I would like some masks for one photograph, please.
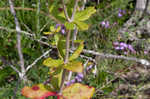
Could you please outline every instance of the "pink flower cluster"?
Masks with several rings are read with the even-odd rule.
[[[128,54],[128,52],[134,53],[135,55],[136,52],[132,45],[124,43],[125,42],[113,42],[113,47],[114,45],[115,50],[123,51],[125,53],[123,54]]]

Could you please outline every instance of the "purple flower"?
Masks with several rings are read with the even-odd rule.
[[[105,21],[102,21],[101,24],[103,26],[105,26]]]
[[[81,78],[77,76],[76,75],[75,80],[77,80],[79,82],[83,81],[82,80],[82,78]]]
[[[75,83],[75,79],[71,80],[71,81],[66,83],[67,87],[68,86],[72,84]]]
[[[124,10],[122,10],[122,13],[125,14],[127,12]]]
[[[117,50],[119,50],[121,48],[117,46],[117,47],[114,48]]]
[[[122,14],[120,13],[118,13],[118,17],[122,17]]]
[[[65,34],[65,29],[61,29],[61,33],[64,34]]]
[[[128,45],[128,49],[132,52],[135,53],[137,52],[133,49],[132,45]]]
[[[66,33],[66,29],[64,25],[65,24],[56,24],[55,28],[57,29],[60,25],[61,29],[60,31],[63,35],[64,34]]]
[[[81,78],[81,79],[85,76],[81,73],[78,73],[77,77]]]
[[[145,49],[144,54],[148,54],[148,51],[146,50]]]
[[[123,15],[124,13],[125,15],[126,11],[121,9],[119,9],[118,12],[118,17],[122,17]]]
[[[115,46],[119,45],[119,42],[113,42],[114,47]]]
[[[122,42],[121,41],[120,46],[127,48],[128,46],[128,44]]]
[[[109,21],[106,21],[105,28],[107,28],[111,25],[109,25]]]
[[[120,48],[120,50],[124,50],[125,49],[122,45]]]
[[[57,29],[60,25],[61,27],[61,24],[56,24],[55,28]]]
[[[102,21],[101,24],[103,27],[108,28],[109,28],[110,24],[109,25],[109,21]]]

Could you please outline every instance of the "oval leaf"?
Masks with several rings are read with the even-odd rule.
[[[57,68],[53,69],[55,68],[50,68],[49,74],[50,76],[50,84],[52,85],[51,88],[52,91],[58,91],[60,87],[62,78],[63,69],[61,68],[59,68],[55,69]]]
[[[51,67],[58,67],[63,64],[63,60],[57,59],[59,60],[57,60],[50,58],[46,58],[48,59],[44,60],[43,64],[46,66]]]
[[[45,89],[43,84],[38,84],[40,85],[35,85],[31,87],[29,87],[25,86],[22,90],[22,95],[23,95],[28,98],[35,99],[44,99],[49,96],[58,96],[57,93],[48,91],[49,90]]]
[[[58,41],[57,47],[59,54],[60,58],[64,59],[66,50],[65,47],[66,47],[65,43],[66,45],[66,41],[64,39],[60,38]]]
[[[66,22],[64,23],[66,24],[64,24],[67,29],[69,30],[73,30],[74,28],[74,23],[70,22],[72,23]]]
[[[89,25],[84,22],[78,21],[73,21],[77,26],[79,29],[80,30],[87,30],[89,26]]]
[[[71,71],[74,72],[82,73],[83,71],[83,66],[81,62],[75,61],[71,61],[73,62],[70,62],[63,66],[63,68]]]
[[[79,46],[72,55],[72,56],[69,57],[70,62],[71,61],[77,58],[78,58],[78,57],[82,51],[84,47],[83,41],[79,43],[81,44]]]
[[[61,99],[91,99],[92,95],[93,96],[95,89],[96,88],[92,87],[78,83],[75,83],[71,85],[66,87],[66,88],[63,89],[62,96],[63,98]]]
[[[86,9],[82,11],[76,12],[75,17],[75,19],[73,20],[78,21],[83,21],[87,20],[90,16],[96,12],[96,9],[93,7],[90,7],[86,8]]]

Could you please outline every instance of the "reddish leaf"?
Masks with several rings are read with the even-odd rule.
[[[34,85],[33,87],[29,87],[25,86],[22,90],[22,95],[23,95],[28,98],[35,99],[44,99],[49,96],[58,96],[58,98],[56,99],[59,99],[59,95],[55,92],[51,92],[46,89],[45,89],[43,84],[39,84],[41,85]]]

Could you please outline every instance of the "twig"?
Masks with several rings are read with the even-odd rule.
[[[18,74],[21,74],[21,72],[14,66],[10,64],[8,64],[11,68],[15,70]]]
[[[72,49],[75,49],[74,43],[75,39],[76,41],[78,30],[76,26],[75,27],[72,40]]]
[[[62,0],[63,8],[66,19],[67,17],[68,22],[72,21],[71,20],[68,15],[68,14],[65,4],[64,0]]]
[[[70,22],[71,20],[71,23],[74,19],[74,15],[75,15],[78,4],[78,0],[75,0],[75,3],[74,8],[72,14]]]
[[[49,20],[40,30],[39,35],[49,23]]]
[[[40,0],[38,0],[37,6],[36,17],[36,22],[37,20],[36,27],[36,34],[39,34],[38,31],[39,33],[40,25],[39,17],[40,13],[40,7],[41,3]]]
[[[85,5],[87,2],[87,0],[83,0],[83,4],[81,8],[79,9],[84,10],[85,6]]]
[[[35,35],[25,31],[18,31],[21,33],[27,35],[27,37],[36,41],[40,43],[51,47],[51,45],[50,45],[46,42],[41,41],[41,40],[33,38],[35,37]],[[15,29],[11,29],[4,27],[0,26],[0,30],[5,30],[9,32],[16,32],[16,30]],[[46,39],[48,39],[44,36],[40,37]]]
[[[27,30],[27,31],[33,34],[31,29],[24,23],[23,22],[21,23]]]
[[[139,62],[144,65],[150,65],[150,62],[144,59],[140,59],[133,57],[129,57],[117,55],[107,54],[97,52],[90,50],[85,50],[84,48],[83,53],[86,53],[99,56],[106,58],[113,58],[118,59],[122,59],[126,60]]]
[[[37,62],[48,54],[49,54],[49,52],[53,49],[50,49],[47,51],[39,57],[31,64],[27,66],[26,71],[26,72],[36,64]]]
[[[16,26],[17,36],[17,48],[20,61],[20,64],[22,76],[21,79],[26,80],[24,79],[25,73],[24,60],[22,52],[21,43],[21,33],[18,31],[22,31],[21,30],[18,19],[16,16],[16,13],[14,9],[13,2],[10,0],[9,0],[10,10],[12,14],[14,17]]]
[[[145,59],[140,59],[133,57],[129,57],[121,56],[117,55],[107,54],[96,52],[92,50],[85,50],[84,48],[83,53],[87,53],[100,56],[107,58],[112,58],[121,59],[134,61],[139,62],[143,64],[147,64],[147,66],[150,62]],[[1,31],[2,30],[5,30],[9,32],[16,32],[16,30],[7,28],[5,27],[0,26]],[[36,39],[33,40],[37,41],[42,44],[52,47],[55,47],[53,46],[52,46],[46,42]],[[19,32],[24,34],[28,36],[35,36],[35,35],[25,31],[19,31]],[[88,60],[88,57],[84,55],[80,55],[80,57],[87,58]],[[94,63],[95,60],[89,57],[90,61],[93,61]],[[45,38],[44,35],[43,38]],[[70,51],[72,52],[71,49]]]
[[[25,31],[19,30],[11,29],[4,27],[0,26],[0,30],[5,30],[9,32],[19,32],[26,35],[31,36],[35,36],[35,35]]]
[[[69,42],[70,38],[70,34],[71,30],[70,29],[67,33],[66,42],[66,50],[64,63],[66,63],[64,64],[68,63],[69,53],[70,49],[69,51],[70,44],[70,40]],[[62,88],[63,89],[66,75],[66,71],[65,68],[62,75],[62,79],[60,87],[59,94],[63,93],[62,92]]]

